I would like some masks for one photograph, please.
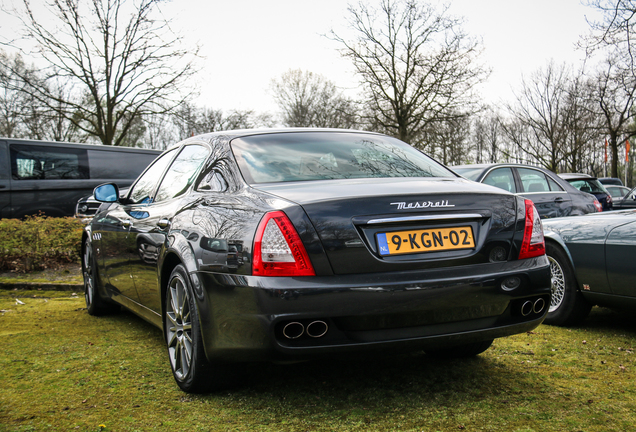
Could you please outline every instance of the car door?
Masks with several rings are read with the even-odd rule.
[[[136,253],[131,255],[130,274],[139,295],[139,300],[141,304],[160,314],[162,299],[160,293],[158,273],[158,260],[163,246],[170,231],[170,224],[173,217],[183,205],[184,200],[200,168],[208,157],[209,151],[207,146],[199,144],[192,144],[182,147],[167,170],[151,202],[146,205],[131,205],[130,210],[137,216],[133,223],[131,229],[131,235],[135,240]],[[187,238],[198,233],[179,233]]]
[[[548,218],[564,216],[568,215],[571,204],[571,199],[568,193],[561,188],[557,183],[544,173],[537,169],[516,167],[516,169],[520,184],[520,193],[525,197],[533,201],[537,210],[542,218]]]
[[[628,193],[620,200],[616,200],[614,203],[614,209],[623,209],[636,208],[636,187]]]
[[[106,214],[99,216],[98,233],[101,237],[102,258],[104,273],[108,279],[110,289],[115,293],[122,295],[138,303],[139,297],[130,270],[131,261],[136,257],[137,253],[136,233],[133,229],[139,220],[140,212],[150,204],[158,183],[174,154],[174,150],[161,155],[139,178],[130,190],[127,197],[119,202],[111,204]]]
[[[611,290],[613,294],[623,296],[636,297],[636,286],[634,283],[635,270],[634,272],[634,257],[636,257],[636,222],[630,222],[612,229],[606,240],[605,249],[605,263],[608,281]]]

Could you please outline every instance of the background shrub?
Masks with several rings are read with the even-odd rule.
[[[22,272],[58,267],[62,264],[76,262],[80,263],[81,249],[81,236],[84,225],[77,219],[71,217],[61,218],[54,218],[43,216],[28,216],[24,220],[14,219],[0,219],[0,270]]]

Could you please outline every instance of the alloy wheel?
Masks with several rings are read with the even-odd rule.
[[[171,364],[176,377],[181,380],[186,377],[192,364],[193,348],[192,326],[189,299],[185,283],[180,274],[176,274],[170,282],[168,295],[169,299],[167,307],[166,337]]]

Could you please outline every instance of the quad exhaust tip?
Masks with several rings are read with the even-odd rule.
[[[546,303],[542,297],[534,301],[527,300],[529,301],[524,302],[521,308],[521,313],[524,317],[529,315],[532,313],[539,314],[544,310]]]
[[[304,332],[304,324],[297,322],[290,322],[284,326],[283,331],[283,335],[288,339],[296,339],[302,336]]]
[[[307,326],[306,331],[307,335],[313,338],[318,338],[323,336],[327,333],[328,329],[328,325],[323,321],[313,321]]]
[[[321,320],[317,320],[310,323],[305,327],[301,322],[290,322],[285,325],[282,332],[285,338],[290,339],[297,339],[305,334],[312,338],[319,338],[324,336],[328,330],[328,326],[326,322]]]

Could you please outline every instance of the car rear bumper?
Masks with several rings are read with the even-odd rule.
[[[547,258],[543,257],[505,263],[430,270],[341,276],[293,278],[259,277],[200,272],[193,275],[194,288],[199,306],[204,343],[209,360],[242,361],[300,359],[358,351],[396,349],[427,349],[448,347],[497,338],[531,330],[544,320],[550,301],[550,276]]]

